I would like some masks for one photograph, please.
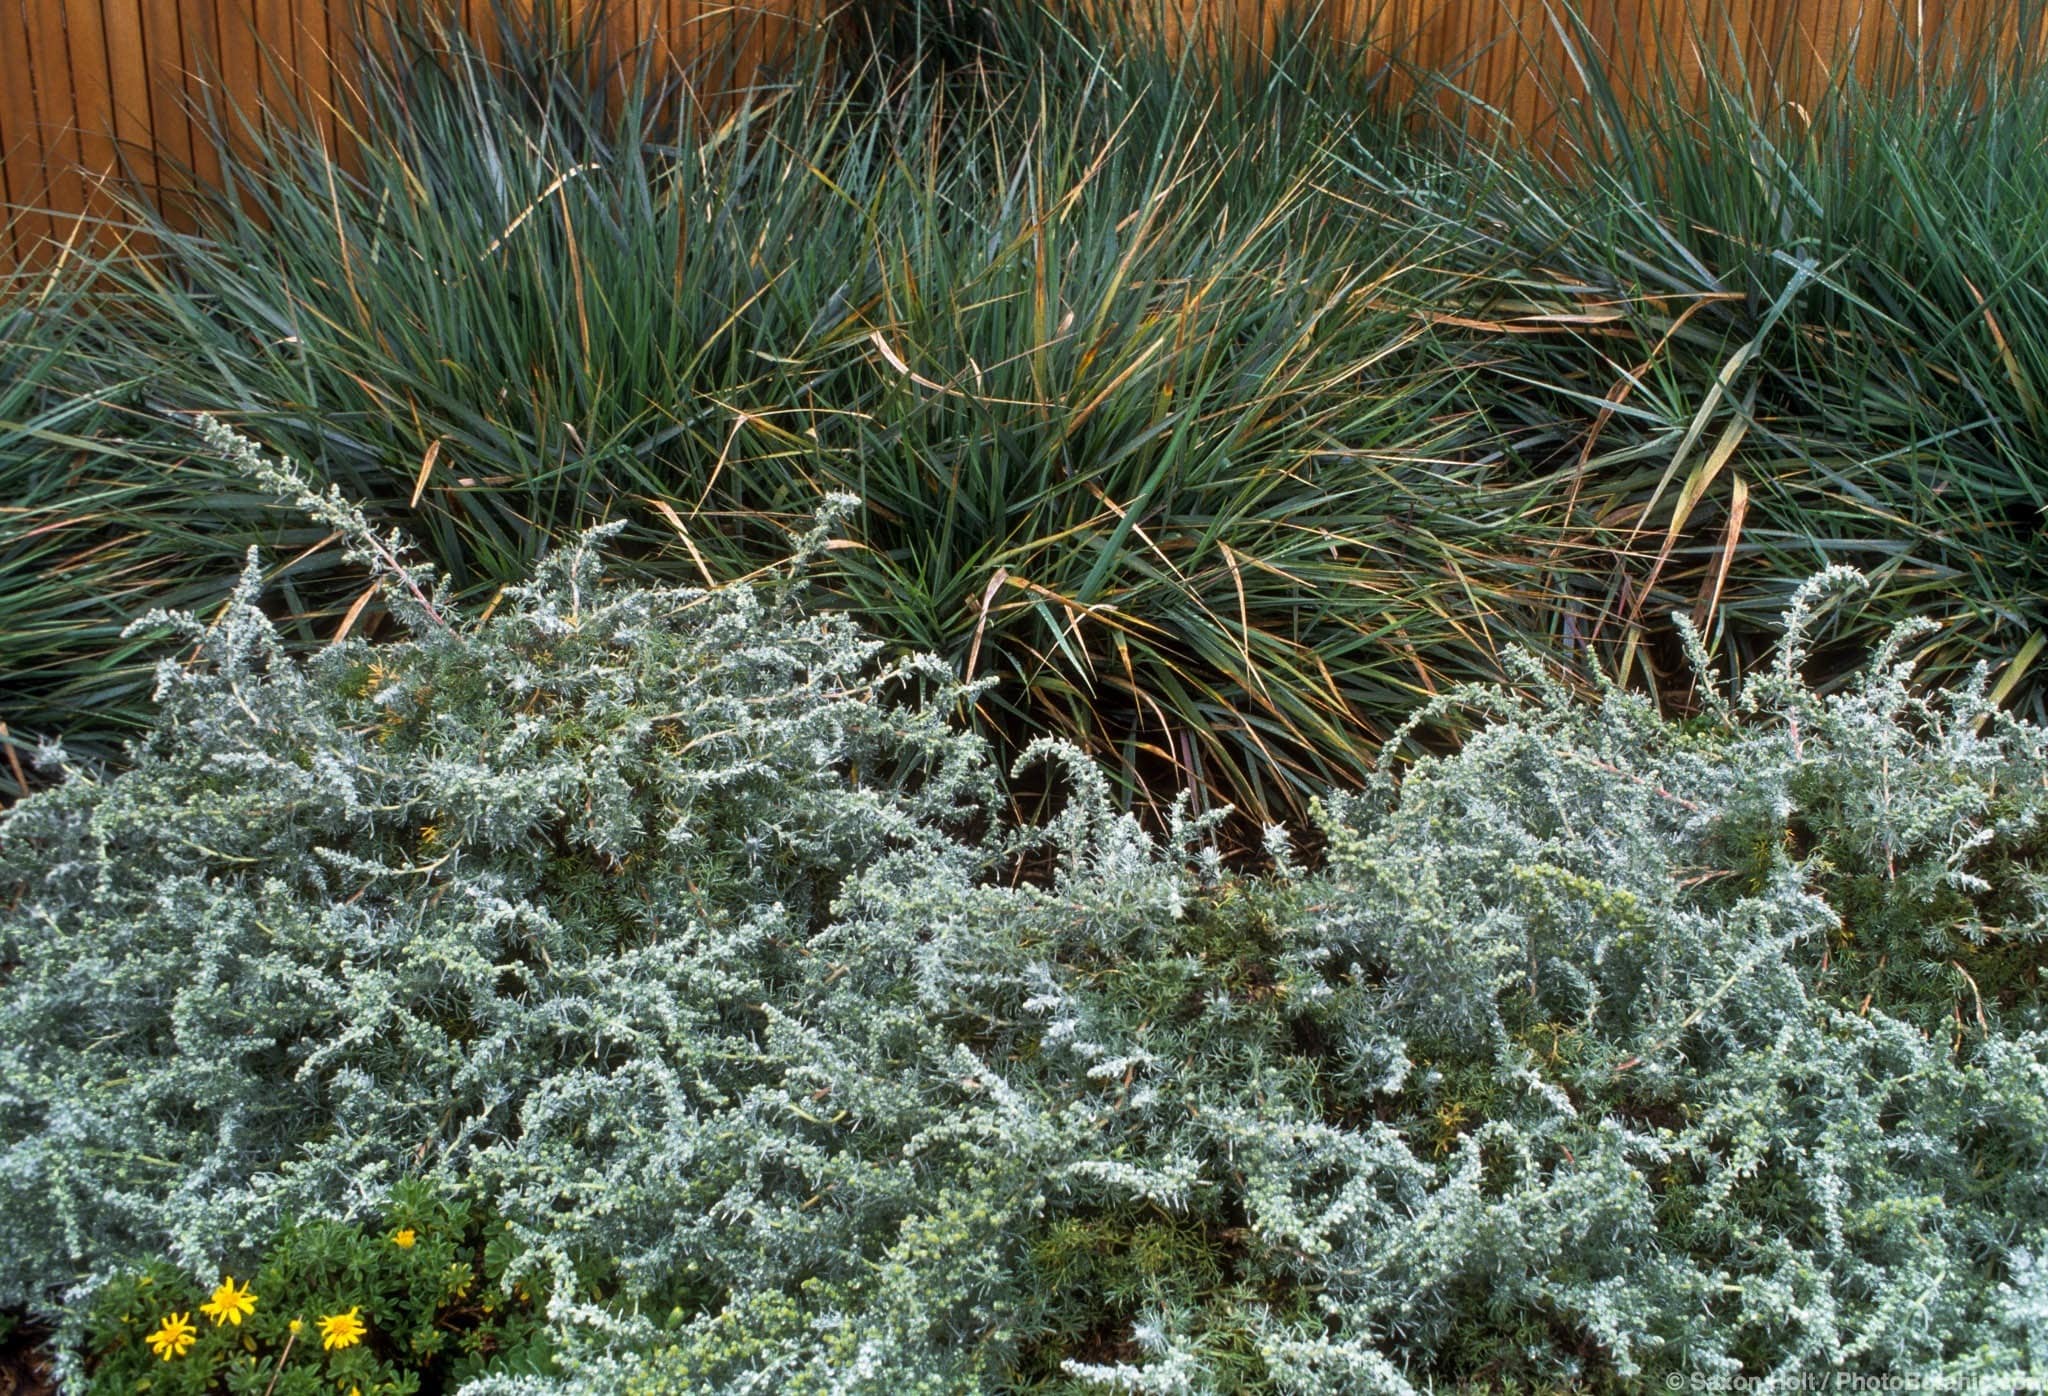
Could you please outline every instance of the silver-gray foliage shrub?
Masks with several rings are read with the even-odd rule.
[[[163,671],[161,722],[119,777],[70,780],[7,814],[0,848],[0,1302],[41,1304],[144,1251],[208,1272],[290,1216],[360,1214],[401,1175],[435,1174],[484,1197],[549,1281],[567,1375],[486,1381],[489,1389],[731,1393],[1034,1390],[1402,1392],[1466,1380],[1627,1390],[1661,1373],[2039,1375],[2048,1298],[2048,1035],[2038,978],[2048,920],[2048,743],[1983,692],[1916,693],[1900,632],[1854,688],[1819,697],[1799,677],[1814,607],[1852,574],[1823,573],[1797,599],[1775,667],[1678,726],[1621,691],[1589,704],[1547,685],[1463,690],[1432,705],[1485,718],[1467,741],[1326,807],[1322,866],[1306,873],[1276,834],[1271,877],[1229,875],[1194,819],[1153,837],[1115,809],[1100,774],[1055,744],[1033,749],[1070,791],[1043,828],[1003,832],[983,751],[947,721],[963,692],[928,662],[890,662],[846,620],[804,615],[794,592],[643,590],[604,584],[587,538],[481,623],[450,616],[399,550],[338,515],[389,581],[411,637],[288,660],[257,607],[254,582]]]

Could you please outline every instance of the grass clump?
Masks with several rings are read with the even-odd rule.
[[[1806,573],[1832,563],[1856,564],[1882,585],[1885,602],[1843,630],[1844,654],[1861,653],[1906,612],[1954,618],[1926,658],[1930,673],[1958,681],[1976,661],[2013,659],[1999,692],[2041,715],[2038,657],[2048,627],[2038,534],[2048,505],[2040,386],[2048,366],[2048,306],[2035,271],[2044,250],[2042,164],[2024,156],[2048,135],[2048,88],[2038,64],[2038,18],[2022,7],[1995,8],[1918,42],[1901,27],[1862,65],[1847,60],[1795,101],[1790,72],[1724,67],[1692,72],[1667,53],[1632,84],[1581,28],[1570,42],[1570,65],[1588,90],[1566,106],[1554,161],[1511,146],[1477,153],[1475,174],[1434,186],[1427,213],[1466,233],[1464,353],[1475,366],[1474,398],[1520,468],[1568,482],[1573,508],[1619,527],[1627,548],[1584,568],[1556,641],[1604,649],[1624,677],[1648,661],[1682,684],[1690,675],[1674,650],[1643,651],[1643,619],[1684,603],[1732,664],[1748,667],[1770,651],[1772,622]],[[1698,21],[1692,43],[1712,53],[1732,18],[1713,13]]]
[[[282,519],[223,463],[192,451],[189,430],[137,420],[138,385],[80,368],[93,351],[91,305],[61,277],[22,277],[0,282],[0,535],[0,629],[7,658],[0,696],[0,799],[17,798],[35,785],[41,743],[61,736],[71,761],[100,765],[118,761],[123,742],[140,736],[148,725],[156,656],[151,640],[124,633],[137,615],[156,607],[208,609],[224,595],[221,578],[248,546],[263,545],[282,555],[271,581],[284,608],[302,612],[321,594],[320,575],[339,561],[322,555],[322,531]],[[291,638],[305,644],[314,631],[295,623]]]
[[[1769,651],[1773,619],[1813,569],[1848,561],[1882,582],[1878,603],[1840,632],[1844,664],[1908,609],[1953,617],[1926,661],[1945,680],[2009,656],[1995,691],[2040,716],[2040,390],[2045,322],[2028,260],[2041,243],[2035,148],[2048,115],[2039,74],[1980,47],[1910,83],[1852,70],[1795,113],[1763,72],[1621,88],[1618,62],[1569,29],[1587,86],[1560,163],[1450,138],[1394,93],[1400,65],[1282,25],[1262,67],[1227,44],[1172,52],[1144,27],[1037,8],[927,5],[850,10],[836,55],[814,50],[742,95],[638,59],[614,82],[587,25],[511,24],[491,47],[427,20],[401,22],[363,55],[342,161],[303,115],[212,124],[225,186],[189,201],[195,227],[134,207],[154,251],[94,265],[79,324],[38,312],[16,327],[26,352],[65,366],[50,402],[120,404],[71,423],[127,520],[124,545],[29,511],[8,520],[10,543],[109,619],[38,644],[80,701],[10,703],[11,729],[105,752],[143,720],[134,664],[106,629],[262,536],[179,415],[214,410],[419,538],[460,596],[485,605],[561,536],[619,521],[618,565],[649,581],[706,585],[766,568],[821,492],[864,500],[815,586],[889,642],[997,682],[971,710],[1002,765],[1050,731],[1108,763],[1122,799],[1162,829],[1175,794],[1238,809],[1235,845],[1275,818],[1302,830],[1314,792],[1367,780],[1372,746],[1410,705],[1467,680],[1499,677],[1508,647],[1531,642],[1584,684],[1603,670],[1689,711],[1691,670],[1652,621],[1680,605],[1738,673]],[[386,625],[314,535],[270,593],[295,644]],[[69,456],[19,433],[6,448],[28,498],[65,498]]]
[[[627,523],[619,555],[640,576],[704,584],[770,564],[784,530],[820,492],[854,492],[865,508],[817,585],[899,644],[938,653],[971,677],[1001,677],[976,710],[980,728],[1007,757],[1050,729],[1111,762],[1125,791],[1159,818],[1181,786],[1254,815],[1301,816],[1312,790],[1363,774],[1354,728],[1438,685],[1493,671],[1500,637],[1536,632],[1545,600],[1500,538],[1537,523],[1464,439],[1457,378],[1425,342],[1408,304],[1434,296],[1436,240],[1327,195],[1339,135],[1376,123],[1373,81],[1302,48],[1267,81],[1246,81],[1220,59],[1106,65],[1080,38],[1043,21],[1031,56],[992,49],[928,76],[818,70],[709,114],[651,76],[609,97],[578,84],[578,58],[529,48],[498,64],[454,31],[404,28],[363,61],[356,165],[331,159],[311,123],[214,130],[228,184],[196,204],[196,232],[137,206],[158,253],[100,264],[83,367],[161,412],[215,411],[410,530],[467,597],[520,578],[552,538],[610,518]],[[303,598],[313,629],[330,633],[355,597],[336,587]],[[184,452],[180,433],[161,428],[132,453]]]

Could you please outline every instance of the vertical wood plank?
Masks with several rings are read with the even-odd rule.
[[[1435,0],[1426,24],[1421,56],[1423,67],[1434,79],[1456,83],[1455,56],[1462,45],[1463,7],[1448,0]],[[1446,115],[1451,114],[1440,98],[1440,103]]]
[[[258,43],[256,0],[217,0],[210,6],[192,6],[193,18],[210,13],[212,20],[208,57],[191,72],[209,90],[227,133],[229,150],[245,159],[252,153],[242,122],[260,123],[264,89]]]
[[[1496,50],[1489,41],[1511,26],[1514,15],[1511,0],[1476,0],[1472,3],[1457,6],[1461,11],[1452,61],[1459,86],[1492,105],[1502,93],[1491,71]],[[1498,118],[1475,115],[1474,119],[1489,127]]]
[[[1493,44],[1496,55],[1484,80],[1493,101],[1519,136],[1541,147],[1554,140],[1562,101],[1571,100],[1581,89],[1569,64],[1564,61],[1564,48],[1550,13],[1540,0],[1503,0],[1495,6],[1494,31],[1484,41]]]
[[[203,191],[218,188],[222,181],[221,161],[208,127],[217,120],[232,128],[233,111],[219,82],[220,52],[218,15],[213,0],[172,0],[178,48],[163,55],[163,62],[178,64],[172,76],[173,110],[183,116],[184,137],[189,156],[192,181]]]
[[[501,62],[504,56],[503,34],[488,0],[463,0],[460,19],[468,33],[476,39],[486,60],[494,64]],[[532,22],[531,7],[527,7],[526,13],[520,17],[527,22]]]
[[[1795,11],[1778,0],[1759,0],[1760,16],[1754,31],[1759,62],[1771,75],[1771,97],[1775,103],[1783,104],[1797,99],[1802,78],[1797,68]]]
[[[82,154],[78,136],[78,108],[63,4],[44,0],[29,0],[25,7],[28,21],[29,53],[28,58],[41,137],[45,201],[50,209],[50,235],[61,243],[71,241],[78,232],[78,216],[85,204],[85,187],[80,171]]]
[[[1787,36],[1791,51],[1790,66],[1798,99],[1811,109],[1830,80],[1839,45],[1836,40],[1842,28],[1844,6],[1841,0],[1812,0],[1809,4],[1785,7],[1790,11]]]
[[[697,63],[709,107],[715,119],[721,119],[736,107],[733,49],[740,31],[740,23],[732,7],[715,0],[700,0],[697,9],[695,32]]]
[[[254,0],[251,16],[256,62],[256,93],[266,115],[266,126],[292,120],[291,108],[296,98],[293,89],[297,72],[296,31],[292,15],[293,0]]]
[[[187,111],[210,104],[223,115],[294,101],[349,155],[337,113],[350,107],[350,0],[0,0],[0,201],[35,206],[0,231],[0,265],[48,255],[47,240],[76,214],[105,215],[112,207],[101,179],[124,168],[146,188],[177,182],[168,172],[187,169],[204,185],[219,182],[218,163]],[[2004,53],[2048,62],[2048,25],[2036,20],[2023,35],[2012,11],[1985,0],[1579,0],[1588,25],[1589,61],[1602,62],[1624,90],[1649,96],[1667,67],[1680,93],[1697,101],[1710,70],[1745,83],[1764,115],[1791,100],[1811,105],[1829,82],[1848,75],[1917,86],[1947,77],[1998,20]],[[1525,140],[1554,143],[1563,100],[1585,98],[1552,17],[1561,0],[1327,0],[1321,22],[1331,37],[1417,63],[1497,108]],[[614,0],[606,47],[625,64],[642,52],[667,77],[689,76],[699,98],[720,109],[790,54],[821,0]],[[1135,17],[1173,43],[1250,58],[1270,50],[1297,21],[1286,0],[1165,0]],[[436,0],[494,55],[499,49],[490,0]],[[1111,17],[1115,0],[1072,0]],[[1446,98],[1445,113],[1476,122],[1476,114]],[[587,15],[591,0],[568,0],[571,15]]]
[[[1461,85],[1468,87],[1499,114],[1482,117],[1488,139],[1497,122],[1514,120],[1513,102],[1515,93],[1507,72],[1519,56],[1502,52],[1515,46],[1522,14],[1514,0],[1482,0],[1464,6],[1462,33],[1456,62],[1464,69]]]
[[[145,52],[141,9],[136,0],[102,0],[101,15],[110,93],[110,110],[119,176],[146,191],[152,191],[157,182],[156,134],[151,120],[149,68]]]
[[[1493,0],[1468,7],[1470,12],[1466,42],[1466,58],[1471,62],[1471,83],[1498,115],[1487,117],[1487,138],[1494,138],[1501,123],[1527,131],[1535,124],[1537,109],[1543,98],[1542,82],[1524,79],[1559,78],[1562,74],[1531,74],[1528,70],[1529,47],[1548,20],[1540,3],[1532,5],[1521,0]]]
[[[1511,7],[1503,0],[1501,22],[1510,29],[1515,59],[1497,80],[1503,86],[1496,100],[1512,124],[1516,135],[1547,155],[1556,152],[1561,139],[1565,105],[1582,91],[1567,56],[1567,40],[1558,30],[1558,19],[1545,4],[1522,1]]]
[[[661,10],[665,32],[662,38],[662,57],[671,77],[685,84],[684,101],[687,107],[695,105],[700,87],[697,65],[692,61],[696,46],[695,29],[695,5],[692,0],[664,0]]]
[[[42,264],[51,230],[50,218],[42,208],[50,202],[47,186],[45,143],[37,108],[30,28],[22,0],[0,0],[0,66],[12,79],[0,85],[0,165],[4,165],[15,265],[31,268]]]
[[[1752,109],[1756,106],[1755,98],[1764,75],[1751,64],[1755,20],[1753,0],[1726,0],[1723,4],[1712,8],[1699,21],[1699,51],[1696,58],[1699,68],[1697,92],[1702,92],[1709,73],[1723,75],[1751,94]]]
[[[308,116],[326,149],[334,149],[332,109],[332,70],[327,39],[329,7],[325,0],[297,0],[290,6],[296,67],[292,91],[294,99]]]
[[[73,120],[79,147],[79,170],[83,188],[81,211],[92,221],[91,245],[96,251],[110,248],[117,239],[111,223],[118,212],[110,181],[115,177],[118,163],[114,134],[114,106],[103,13],[99,0],[65,0],[65,24],[71,65],[74,108]]]
[[[359,53],[370,37],[363,29],[369,24],[367,0],[326,0],[327,71],[332,144],[338,169],[350,175],[361,174],[361,164],[355,133],[361,119],[357,91]]]
[[[324,31],[324,74],[328,116],[335,139],[339,141],[346,116],[346,96],[350,83],[349,72],[356,40],[351,37],[350,16],[353,0],[320,0]]]
[[[189,227],[189,212],[182,199],[172,196],[171,189],[188,178],[192,163],[191,133],[184,106],[183,43],[178,0],[138,0],[141,41],[140,52],[146,71],[147,108],[159,207],[174,226]]]
[[[614,0],[612,7],[604,16],[606,23],[602,39],[604,61],[615,98],[622,102],[635,77],[651,59],[659,0]]]

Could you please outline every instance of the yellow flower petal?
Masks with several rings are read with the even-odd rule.
[[[358,1317],[359,1306],[354,1306],[344,1314],[323,1316],[319,1321],[323,1350],[340,1350],[358,1344],[366,1331],[365,1326]]]
[[[256,1298],[246,1285],[237,1287],[231,1276],[223,1276],[222,1283],[214,1292],[209,1302],[201,1306],[200,1312],[211,1318],[216,1327],[227,1322],[239,1327],[244,1316],[254,1311]]]
[[[158,1328],[144,1337],[146,1342],[164,1362],[183,1355],[195,1344],[197,1331],[190,1322],[189,1312],[171,1314],[163,1317]]]

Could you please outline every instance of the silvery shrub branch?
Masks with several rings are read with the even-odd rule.
[[[199,651],[161,669],[158,723],[115,777],[75,776],[0,818],[0,1298],[52,1311],[121,1265],[160,1252],[208,1277],[293,1217],[365,1215],[402,1176],[441,1177],[503,1213],[528,1271],[550,1276],[565,1373],[483,1381],[477,1391],[875,1392],[1004,1390],[1418,1392],[1478,1375],[1619,1390],[1672,1371],[1793,1381],[1816,1370],[2039,1374],[2048,1249],[2048,1036],[2037,973],[2048,920],[2048,750],[2042,731],[1993,709],[1982,677],[1953,694],[1915,688],[1903,629],[1852,686],[1821,696],[1800,675],[1824,599],[1861,579],[1825,572],[1795,598],[1777,664],[1723,694],[1687,630],[1705,690],[1700,718],[1674,724],[1629,692],[1583,701],[1525,662],[1523,682],[1448,693],[1414,719],[1477,718],[1455,752],[1404,759],[1398,737],[1374,786],[1326,802],[1320,864],[1251,878],[1222,869],[1203,819],[1143,830],[1078,753],[1048,742],[1025,754],[1060,777],[1066,802],[1041,828],[1005,829],[984,748],[952,720],[969,694],[933,659],[894,659],[846,617],[806,613],[795,571],[769,591],[649,589],[604,580],[601,531],[564,546],[486,622],[467,618],[343,501],[315,497],[410,610],[407,638],[289,656],[260,609],[255,562],[219,621],[167,618]],[[852,503],[835,501],[796,553],[813,556]],[[308,503],[287,467],[267,466],[279,492]]]

